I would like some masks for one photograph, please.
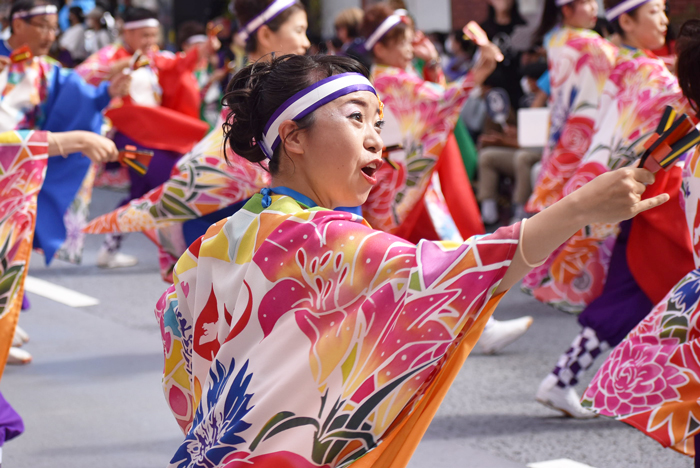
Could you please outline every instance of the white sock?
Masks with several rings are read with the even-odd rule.
[[[482,219],[485,224],[493,224],[497,222],[499,218],[498,208],[497,201],[493,199],[487,199],[482,201],[481,208]]]

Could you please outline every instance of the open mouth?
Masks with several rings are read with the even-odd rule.
[[[382,161],[378,160],[375,160],[370,163],[366,166],[361,169],[363,173],[369,177],[370,178],[374,178],[375,175],[381,165],[382,165]]]

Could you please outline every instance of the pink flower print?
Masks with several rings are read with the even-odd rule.
[[[618,346],[606,361],[589,388],[598,390],[598,394],[585,397],[593,400],[594,406],[602,414],[608,416],[624,416],[636,414],[649,410],[663,402],[677,399],[679,395],[677,388],[686,384],[688,379],[677,367],[670,365],[669,359],[679,343],[676,338],[661,339],[657,336],[650,335],[642,337],[630,337]]]

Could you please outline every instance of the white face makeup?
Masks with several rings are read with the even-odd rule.
[[[286,125],[296,125],[287,120],[280,129],[280,134],[284,142],[280,158],[281,166],[280,181],[273,180],[273,185],[286,185],[310,197],[320,206],[330,208],[341,206],[358,206],[364,203],[371,189],[377,182],[377,171],[382,164],[382,152],[383,144],[380,134],[383,123],[380,119],[380,109],[378,97],[370,91],[358,91],[343,96],[317,109],[314,114],[314,123],[309,129],[290,134],[289,130],[282,129]]]

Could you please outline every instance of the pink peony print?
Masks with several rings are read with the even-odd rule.
[[[630,337],[614,350],[596,376],[584,398],[592,401],[594,407],[601,414],[608,416],[623,416],[641,413],[649,410],[663,402],[680,398],[677,388],[686,384],[689,380],[676,367],[669,362],[672,354],[678,345],[678,340],[674,338],[663,339],[652,335],[637,337]]]

